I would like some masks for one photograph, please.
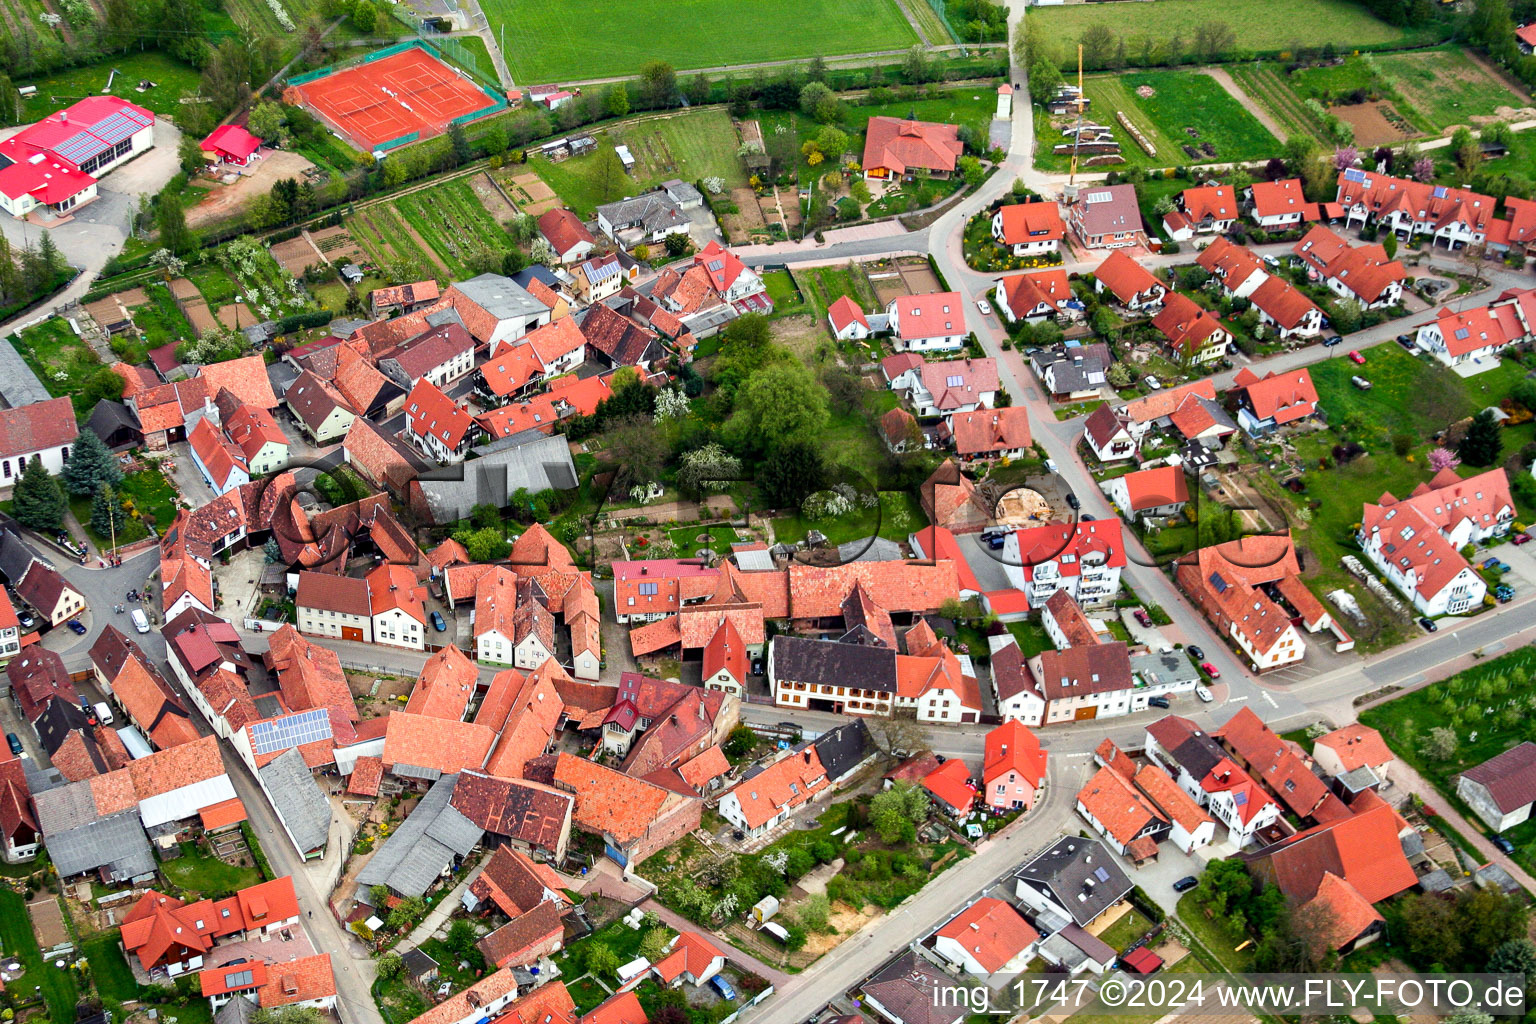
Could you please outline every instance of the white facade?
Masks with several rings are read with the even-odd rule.
[[[726,692],[740,698],[745,696],[741,681],[737,680],[726,668],[722,667],[713,675],[702,680],[702,685],[705,690],[714,690]]]
[[[289,463],[289,446],[268,440],[249,461],[250,476],[257,477],[284,469]]]
[[[1321,310],[1315,307],[1308,310],[1294,327],[1288,328],[1282,327],[1262,307],[1254,306],[1258,313],[1261,324],[1275,331],[1278,337],[1285,340],[1295,337],[1306,338],[1316,337],[1321,333],[1323,317]]]
[[[300,633],[337,639],[369,643],[373,642],[372,621],[371,616],[334,610],[300,606],[296,608]]]
[[[513,662],[515,648],[510,639],[496,629],[490,629],[476,637],[476,658],[480,663],[511,666]]]
[[[1385,559],[1381,550],[1380,531],[1363,539],[1361,550],[1373,567],[1406,598],[1420,615],[1432,618],[1441,615],[1463,613],[1481,605],[1487,590],[1486,581],[1465,564],[1460,570],[1433,594],[1425,595],[1419,591],[1420,571],[1415,563],[1405,567],[1399,562]]]
[[[964,309],[951,310],[953,326],[950,330],[954,333],[928,334],[905,336],[901,328],[898,310],[899,300],[891,303],[887,309],[888,324],[892,332],[893,349],[897,352],[918,352],[955,351],[964,347],[968,332],[965,327]]]
[[[209,484],[216,495],[222,495],[249,482],[250,476],[245,468],[231,461],[227,478],[220,480],[203,462],[199,456],[195,446],[189,445],[189,449],[193,461],[202,476]]]
[[[935,938],[934,951],[950,963],[971,975],[978,976],[985,976],[992,973],[976,959],[972,951],[956,938],[950,936],[940,935]],[[1038,943],[1032,942],[1001,967],[997,973],[1016,973],[1024,970],[1033,959]]]
[[[1451,354],[1437,322],[1432,322],[1419,326],[1415,339],[1415,344],[1418,349],[1431,355],[1448,367],[1453,367],[1459,364],[1497,358],[1499,352],[1510,343],[1502,337],[1496,339],[1489,344],[1455,355]]]
[[[1402,286],[1400,281],[1395,280],[1388,283],[1375,301],[1367,302],[1355,293],[1343,279],[1329,275],[1325,281],[1328,288],[1342,298],[1350,299],[1360,303],[1364,309],[1379,309],[1394,306],[1401,300]]]
[[[1215,839],[1215,821],[1209,818],[1202,820],[1192,833],[1180,822],[1176,818],[1171,821],[1170,829],[1166,840],[1185,854],[1192,854],[1194,850],[1208,846]]]
[[[371,619],[373,642],[415,650],[424,650],[425,642],[425,624],[398,608],[393,608],[373,615]]]
[[[553,657],[553,653],[549,651],[536,635],[531,633],[514,648],[514,666],[520,670],[531,671],[536,669],[546,661]]]
[[[1281,816],[1280,807],[1266,796],[1259,809],[1244,823],[1241,812],[1247,807],[1239,808],[1236,802],[1235,790],[1224,790],[1208,794],[1207,810],[1228,829],[1229,842],[1239,850],[1251,843],[1256,834],[1274,824]]]

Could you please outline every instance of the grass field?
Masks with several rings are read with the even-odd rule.
[[[1423,34],[1386,24],[1350,0],[1270,0],[1258,5],[1245,0],[1160,0],[1156,3],[1086,4],[1032,8],[1027,16],[1041,19],[1053,39],[1076,40],[1090,24],[1103,23],[1127,39],[1146,34],[1161,43],[1177,35],[1188,45],[1194,38],[1197,25],[1213,20],[1224,20],[1235,30],[1237,47],[1252,52],[1281,52],[1300,45],[1320,46],[1329,42],[1343,48],[1413,42]]]
[[[26,907],[26,901],[21,894],[3,888],[0,892],[0,937],[7,959],[13,959],[22,965],[23,976],[9,980],[6,988],[17,993],[30,995],[34,986],[40,986],[48,1009],[48,1020],[65,1021],[74,1019],[78,991],[75,974],[67,970],[54,970],[44,964]]]
[[[1484,69],[1458,48],[1445,48],[1409,53],[1351,57],[1341,65],[1304,69],[1286,78],[1296,97],[1316,99],[1326,106],[1362,89],[1390,102],[1403,117],[1425,134],[1441,135],[1454,125],[1475,123],[1472,118],[1491,118],[1500,107],[1520,108],[1526,102],[1497,77]]]
[[[197,93],[201,73],[187,65],[156,51],[120,55],[91,66],[76,68],[29,80],[27,84],[36,85],[37,93],[23,101],[23,117],[29,121],[39,119],[86,96],[100,94],[106,86],[112,68],[120,71],[114,83],[115,93],[161,115],[174,115],[183,110],[179,98]],[[142,93],[133,90],[140,78],[156,82],[156,87]]]
[[[484,7],[491,29],[506,39],[503,49],[515,79],[520,82],[567,81],[636,73],[647,61],[662,60],[681,70],[793,58],[899,49],[918,44],[918,39],[893,0],[781,0],[772,4],[743,4],[728,0],[683,0],[669,4],[656,0],[532,0],[514,5],[510,0],[492,0]]]
[[[736,153],[737,135],[725,110],[713,108],[685,113],[663,119],[648,120],[601,137],[599,151],[555,164],[542,159],[529,160],[529,166],[581,217],[590,217],[597,206],[607,201],[598,188],[595,169],[601,152],[617,144],[627,144],[637,163],[623,194],[636,195],[674,177],[691,183],[707,176],[720,176],[729,188],[746,184],[746,174]]]
[[[514,247],[511,238],[479,201],[467,180],[456,180],[400,197],[393,205],[396,209],[436,253],[458,280],[474,276],[466,262],[478,245],[497,253],[507,253]]]
[[[258,869],[251,867],[239,867],[227,864],[208,854],[202,853],[190,843],[181,843],[181,857],[162,863],[161,869],[168,879],[183,889],[206,895],[234,891],[259,883],[262,879]]]
[[[138,999],[139,987],[119,945],[120,933],[118,929],[111,929],[82,940],[82,950],[89,960],[91,976],[99,992],[103,997],[123,1002]]]
[[[1091,100],[1090,113],[1095,121],[1113,127],[1127,164],[1162,167],[1199,163],[1263,159],[1280,151],[1280,142],[1209,75],[1195,71],[1157,71],[1093,77],[1085,80],[1085,91]],[[1050,148],[1065,141],[1043,116],[1034,119],[1041,145],[1037,147],[1037,166],[1043,169],[1065,170],[1071,157],[1054,155]],[[1114,114],[1123,110],[1156,149],[1150,156],[1119,124]],[[1197,147],[1208,142],[1215,148],[1215,155],[1190,156],[1181,148],[1186,143]],[[1154,90],[1153,96],[1144,98],[1135,91],[1144,85]],[[1199,133],[1191,137],[1184,129]]]
[[[66,320],[56,317],[25,331],[9,340],[53,397],[72,397],[77,414],[88,415],[94,404],[82,394],[85,381],[102,367],[99,358],[81,338],[74,334]]]
[[[1483,825],[1455,795],[1454,777],[1461,772],[1527,740],[1536,740],[1536,722],[1528,685],[1536,664],[1536,657],[1528,650],[1521,650],[1482,662],[1464,672],[1360,713],[1360,721],[1381,731],[1396,754],[1423,775],[1474,824]],[[1536,869],[1536,819],[1511,828],[1505,835],[1516,845],[1515,860],[1528,870]],[[1455,731],[1459,745],[1451,758],[1443,762],[1426,757],[1421,746],[1432,728],[1447,727]]]

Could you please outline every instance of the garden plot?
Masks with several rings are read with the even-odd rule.
[[[335,264],[355,263],[366,262],[368,258],[363,248],[359,246],[345,227],[338,226],[309,232],[309,238],[320,250],[326,261]]]
[[[446,269],[415,232],[388,205],[376,204],[360,211],[346,220],[346,227],[371,257],[372,262],[394,280],[403,281],[451,277]]]
[[[487,263],[494,261],[499,267],[500,257],[514,248],[510,236],[491,216],[476,196],[468,181],[461,179],[405,195],[395,201],[395,207],[414,231],[449,269],[453,278],[463,279],[483,271]]]
[[[271,247],[271,254],[287,273],[296,277],[302,276],[308,268],[322,262],[323,257],[309,241],[302,236],[276,244]]]
[[[302,283],[282,268],[260,242],[249,236],[242,236],[216,250],[218,264],[239,281],[245,301],[254,313],[264,318],[278,318],[302,311],[310,305]]]

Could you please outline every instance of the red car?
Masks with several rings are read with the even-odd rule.
[[[1207,661],[1200,664],[1200,668],[1213,680],[1220,678],[1220,672],[1213,664]]]
[[[1362,365],[1366,363],[1366,359],[1361,353],[1356,350],[1351,350],[1348,354],[1348,358],[1357,364]]]
[[[1526,533],[1521,533],[1513,535],[1512,539],[1512,543],[1517,546],[1524,544],[1532,540],[1531,536]]]

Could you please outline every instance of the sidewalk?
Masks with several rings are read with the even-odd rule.
[[[484,867],[483,861],[464,877],[447,896],[440,900],[417,927],[396,945],[395,950],[402,953],[418,946],[432,936],[438,928],[444,927],[452,913],[462,905],[462,896]]]
[[[717,941],[726,945],[730,951],[729,959],[741,966],[749,967],[753,972],[766,979],[777,988],[783,985],[789,978],[787,974],[770,966],[753,956],[728,943],[718,932],[710,932],[711,936]],[[643,910],[654,913],[667,925],[678,932],[687,931],[696,932],[700,930],[699,926],[664,907],[653,899],[648,899],[641,906]]]
[[[1529,892],[1536,892],[1536,880],[1491,844],[1485,836],[1480,825],[1473,824],[1452,808],[1433,786],[1402,759],[1398,759],[1391,765],[1391,776],[1395,785],[1404,785],[1420,796],[1424,804],[1472,843],[1488,862],[1498,864]]]

